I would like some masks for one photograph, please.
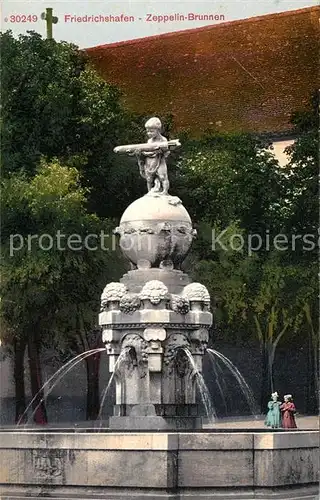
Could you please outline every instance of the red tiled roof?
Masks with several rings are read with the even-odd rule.
[[[124,94],[124,102],[131,110],[145,114],[173,115],[176,130],[187,129],[195,136],[210,128],[225,131],[247,131],[280,133],[290,129],[290,117],[293,112],[308,106],[310,95],[319,87],[319,22],[320,6],[204,27],[86,49],[91,61],[106,80],[119,86]]]

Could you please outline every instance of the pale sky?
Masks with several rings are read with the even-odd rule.
[[[53,27],[54,38],[59,41],[63,40],[77,44],[81,48],[89,47],[187,29],[213,24],[222,21],[193,21],[187,19],[189,13],[198,14],[215,14],[224,16],[224,22],[319,5],[319,0],[189,0],[185,1],[177,0],[168,1],[150,0],[146,1],[136,0],[123,0],[116,2],[109,0],[69,0],[68,2],[59,0],[3,0],[1,12],[1,31],[12,30],[14,34],[24,33],[28,30],[34,30],[45,36],[46,32],[46,23],[40,17],[45,8],[52,7],[59,20]],[[121,14],[134,17],[134,21],[117,23],[111,22],[67,22],[66,16],[120,16]],[[179,14],[178,18],[185,16],[186,20],[162,22],[159,16]],[[147,21],[149,13],[156,17],[154,22]]]

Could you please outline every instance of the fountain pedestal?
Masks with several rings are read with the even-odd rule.
[[[117,229],[123,251],[132,264],[133,269],[123,276],[119,283],[111,283],[106,286],[101,297],[102,310],[99,317],[99,323],[102,328],[102,337],[109,354],[109,371],[114,373],[116,388],[116,404],[114,408],[114,416],[110,418],[110,427],[116,429],[195,429],[201,427],[202,413],[197,386],[202,370],[202,360],[208,341],[208,330],[212,323],[212,315],[210,311],[210,297],[206,288],[199,283],[190,283],[190,278],[179,269],[190,247],[194,233],[189,215],[178,198],[169,196],[148,194],[135,202],[126,210]]]
[[[99,322],[103,329],[103,341],[106,345],[109,356],[109,370],[114,373],[116,385],[116,403],[113,416],[110,420],[110,428],[152,429],[187,428],[192,429],[201,427],[201,412],[196,396],[197,377],[202,370],[202,359],[208,340],[208,329],[212,321],[212,315],[208,310],[208,296],[205,288],[199,284],[187,284],[180,295],[170,293],[163,281],[152,280],[140,285],[140,292],[130,292],[133,287],[137,291],[136,281],[131,289],[129,281],[126,285],[120,283],[107,285],[104,292],[104,311],[100,313]],[[144,279],[149,279],[147,270]],[[114,298],[118,292],[118,301]],[[192,357],[191,364],[188,352]],[[166,276],[171,274],[166,270]],[[190,296],[195,300],[190,302]],[[122,352],[122,359],[118,358]]]

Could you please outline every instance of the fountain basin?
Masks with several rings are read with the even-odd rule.
[[[309,500],[318,498],[319,450],[319,431],[237,432],[216,432],[212,431],[192,432],[61,432],[11,431],[1,432],[0,449],[0,492],[2,500],[17,498],[55,498],[59,500],[70,498],[115,500],[120,499],[184,500],[234,499],[302,499]]]

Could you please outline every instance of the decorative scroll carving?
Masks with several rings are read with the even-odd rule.
[[[146,328],[144,331],[144,337],[146,341],[161,341],[165,340],[166,336],[166,332],[164,328]]]

